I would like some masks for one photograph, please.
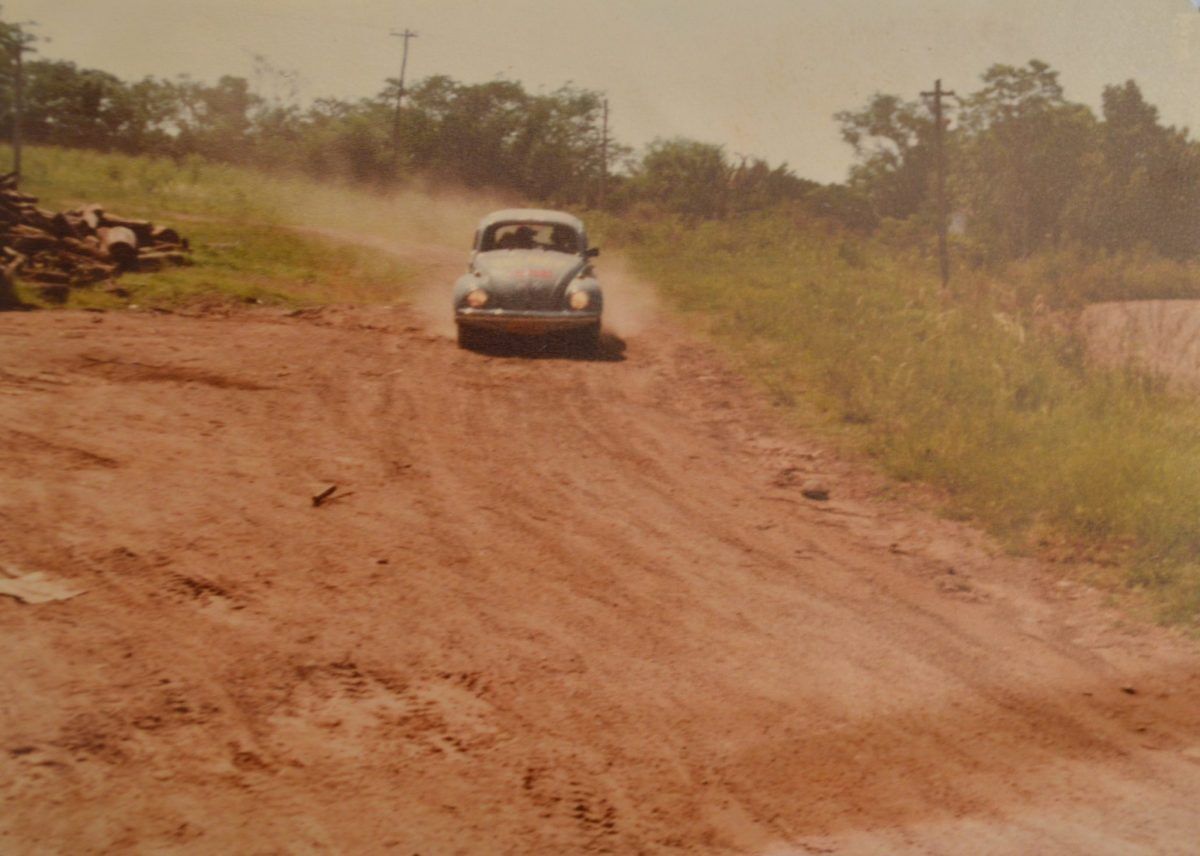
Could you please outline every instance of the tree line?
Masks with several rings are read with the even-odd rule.
[[[716,218],[787,202],[804,202],[827,214],[858,221],[871,215],[861,200],[837,185],[825,186],[800,178],[784,164],[774,166],[757,157],[732,157],[721,146],[682,138],[655,141],[636,157],[630,148],[603,136],[603,93],[568,85],[547,93],[531,93],[520,82],[505,80],[468,84],[437,74],[406,87],[397,110],[398,80],[389,80],[374,97],[352,100],[323,98],[301,107],[295,96],[295,74],[278,70],[259,57],[251,79],[227,74],[212,84],[184,77],[169,79],[150,77],[130,82],[104,71],[80,67],[69,61],[30,57],[24,63],[22,130],[26,142],[180,158],[191,156],[384,187],[418,177],[472,188],[487,187],[509,190],[546,204],[603,206],[618,211],[641,205],[695,219]],[[7,73],[0,73],[0,136],[12,134],[14,91],[12,52],[19,26],[0,23],[0,43],[10,45]],[[607,174],[605,198],[600,200],[601,170]]]
[[[1134,80],[1104,88],[1099,116],[1088,106],[1066,100],[1056,70],[1036,59],[1023,66],[994,65],[982,75],[982,88],[957,100],[954,123],[945,134],[953,221],[964,242],[992,260],[1021,259],[1039,251],[1071,245],[1114,251],[1148,249],[1169,258],[1192,258],[1200,254],[1200,146],[1182,129],[1165,126]],[[935,168],[934,121],[929,103],[878,93],[863,108],[837,114],[843,138],[856,149],[857,161],[850,174],[849,185],[867,198],[878,217],[929,222],[935,215],[932,188]]]

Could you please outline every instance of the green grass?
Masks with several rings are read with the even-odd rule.
[[[945,300],[929,272],[859,239],[776,215],[737,222],[686,227],[668,223],[623,230],[635,262],[674,306],[700,320],[715,338],[726,344],[779,405],[869,452],[896,478],[930,483],[947,491],[949,513],[982,521],[1018,549],[1037,549],[1050,541],[1078,556],[1118,562],[1129,586],[1152,592],[1164,617],[1184,622],[1200,619],[1200,404],[1168,396],[1145,377],[1086,368],[1075,342],[1033,332],[1020,318],[1000,312],[993,298]],[[965,282],[963,293],[987,293],[978,283]],[[609,226],[619,241],[623,229]]]
[[[191,158],[180,163],[161,158],[141,158],[47,147],[25,149],[22,189],[39,196],[42,208],[58,210],[93,201],[122,216],[144,218],[172,226],[192,241],[194,265],[148,274],[126,274],[116,282],[129,296],[118,297],[101,287],[72,289],[67,307],[169,306],[214,301],[299,305],[334,302],[391,302],[401,299],[416,270],[390,254],[292,230],[290,226],[339,225],[332,213],[371,204],[349,190],[274,177]],[[43,305],[35,285],[19,284],[18,293],[28,304]],[[0,163],[8,156],[0,149]]]
[[[37,146],[23,149],[22,188],[43,197],[43,202],[57,207],[86,202],[96,202],[130,216],[170,213],[217,216],[224,220],[242,222],[280,222],[283,214],[281,188],[287,183],[259,173],[192,157],[181,160],[154,156],[135,157],[91,151]],[[0,147],[0,161],[7,162],[10,156],[8,148]]]

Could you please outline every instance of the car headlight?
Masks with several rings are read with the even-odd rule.
[[[466,299],[466,303],[472,308],[480,308],[486,305],[489,300],[489,296],[487,292],[482,289],[477,288],[468,293]]]
[[[591,301],[591,297],[589,293],[585,291],[576,291],[571,293],[569,300],[569,305],[571,309],[578,310],[582,310],[587,308]]]

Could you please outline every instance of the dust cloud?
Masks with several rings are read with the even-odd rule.
[[[519,205],[519,200],[499,194],[419,184],[398,192],[372,192],[333,186],[318,186],[307,183],[285,190],[278,199],[282,220],[292,229],[375,250],[397,257],[413,273],[402,288],[397,286],[396,299],[412,305],[431,334],[453,337],[455,331],[450,311],[450,296],[453,282],[465,269],[476,223],[489,211]]]
[[[404,291],[396,294],[416,310],[428,332],[450,338],[456,334],[449,302],[453,283],[465,269],[476,225],[487,212],[503,208],[525,206],[522,200],[505,194],[443,187],[426,184],[391,193],[375,193],[307,185],[282,200],[284,218],[292,228],[388,253],[406,263],[414,272]],[[618,253],[606,251],[595,265],[605,296],[604,327],[608,332],[622,338],[643,332],[659,311],[659,303],[653,286],[633,273],[630,262]]]
[[[597,264],[597,272],[604,294],[604,326],[607,331],[622,338],[635,336],[653,324],[660,310],[659,300],[653,285],[633,273],[631,263],[623,256],[616,252],[603,254]]]

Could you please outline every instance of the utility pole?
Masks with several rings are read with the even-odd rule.
[[[26,49],[24,45],[17,43],[15,47],[14,107],[12,130],[13,164],[13,172],[18,183],[20,179],[21,169],[22,140],[21,136],[24,101],[24,88],[23,55]]]
[[[392,164],[394,169],[399,162],[401,115],[402,100],[405,93],[405,78],[410,39],[416,38],[418,34],[405,28],[403,32],[391,31],[390,36],[403,38],[403,48],[401,68],[396,95],[396,102],[392,133]]]
[[[22,167],[22,121],[24,105],[24,80],[23,57],[25,53],[34,49],[29,46],[37,37],[22,30],[20,25],[3,25],[4,29],[2,37],[3,45],[13,53],[13,110],[11,140],[13,151],[12,171],[15,178],[19,180]]]
[[[602,210],[605,204],[607,185],[608,139],[609,104],[607,96],[603,101],[601,149],[601,167],[598,206]]]
[[[948,225],[948,217],[946,193],[946,162],[944,138],[945,131],[942,98],[954,96],[956,92],[943,90],[941,80],[937,79],[933,92],[921,92],[922,97],[933,99],[933,108],[935,124],[934,142],[937,174],[937,219],[939,260],[943,290],[949,285]]]

